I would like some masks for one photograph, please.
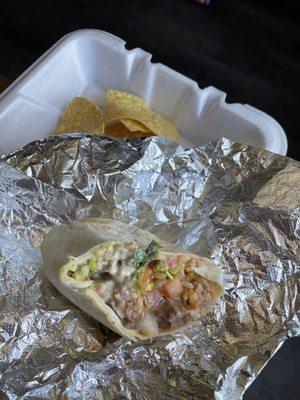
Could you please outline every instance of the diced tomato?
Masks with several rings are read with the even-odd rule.
[[[166,297],[175,298],[182,294],[184,290],[182,285],[179,279],[175,279],[171,280],[165,280],[167,281],[163,284],[163,288],[167,295]]]
[[[148,292],[147,291],[143,292],[143,296],[145,304],[147,308],[150,308],[156,305],[157,305],[163,301],[163,296],[156,290]]]
[[[141,274],[140,277],[140,281],[142,288],[142,289],[146,288],[146,287],[150,281],[151,270],[149,268],[145,268]]]
[[[162,287],[159,289],[159,293],[165,298],[169,298],[169,296],[167,292],[168,291],[165,291]]]
[[[172,256],[168,258],[167,263],[170,268],[172,268],[176,266],[178,265],[176,264],[178,264],[180,260],[180,256]]]

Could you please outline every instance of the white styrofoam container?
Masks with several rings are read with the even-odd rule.
[[[65,36],[44,54],[0,95],[0,154],[7,153],[15,150],[33,140],[46,137],[56,128],[63,110],[74,96],[81,95],[103,105],[104,92],[110,88],[131,92],[144,98],[154,110],[173,121],[180,133],[183,146],[203,144],[222,136],[269,150],[273,152],[285,155],[287,150],[287,139],[281,126],[271,117],[265,113],[248,105],[225,103],[226,94],[213,87],[200,89],[196,82],[161,64],[152,63],[150,54],[138,48],[127,50],[124,41],[109,33],[99,30],[79,30]]]

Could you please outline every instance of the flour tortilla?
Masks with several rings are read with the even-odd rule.
[[[115,220],[98,218],[54,227],[44,238],[41,247],[43,262],[46,275],[53,285],[65,296],[80,308],[105,325],[122,336],[134,341],[150,338],[141,334],[137,330],[127,328],[123,325],[121,320],[111,307],[107,305],[95,291],[89,288],[92,282],[75,280],[68,275],[68,271],[75,270],[77,265],[90,258],[91,253],[96,250],[98,246],[110,240],[118,242],[133,241],[143,248],[147,247],[153,239],[162,246],[158,253],[175,256],[182,253],[174,246],[161,240],[151,233]],[[220,296],[223,291],[223,276],[221,268],[210,260],[202,257],[203,266],[198,267],[197,273],[211,281],[218,283],[220,287]],[[160,334],[182,331],[186,326],[166,332]],[[192,255],[199,260],[200,257]]]

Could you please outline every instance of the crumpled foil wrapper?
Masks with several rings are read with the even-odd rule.
[[[130,399],[134,400],[181,399],[239,399],[285,339],[300,334],[299,309],[300,163],[247,145],[234,143],[226,139],[187,150],[164,138],[137,139],[129,141],[78,134],[35,141],[9,156],[3,157],[0,166],[0,257],[0,399]],[[99,215],[117,219],[144,228],[185,249],[209,257],[224,265],[225,292],[213,311],[193,327],[183,333],[138,343],[134,343],[119,337],[75,307],[48,282],[42,271],[39,247],[43,233],[55,224],[86,217]]]

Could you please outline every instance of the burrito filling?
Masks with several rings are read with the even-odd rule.
[[[173,256],[165,252],[158,252],[160,246],[153,240],[146,249],[141,248],[134,242],[119,242],[110,241],[97,246],[84,260],[80,259],[79,266],[73,258],[74,263],[68,272],[68,277],[81,281],[86,281],[87,286],[98,294],[106,304],[110,306],[119,317],[126,328],[135,329],[143,335],[151,336],[163,333],[202,318],[212,307],[221,290],[220,285],[205,278],[199,273],[204,263],[201,259],[185,254]]]

